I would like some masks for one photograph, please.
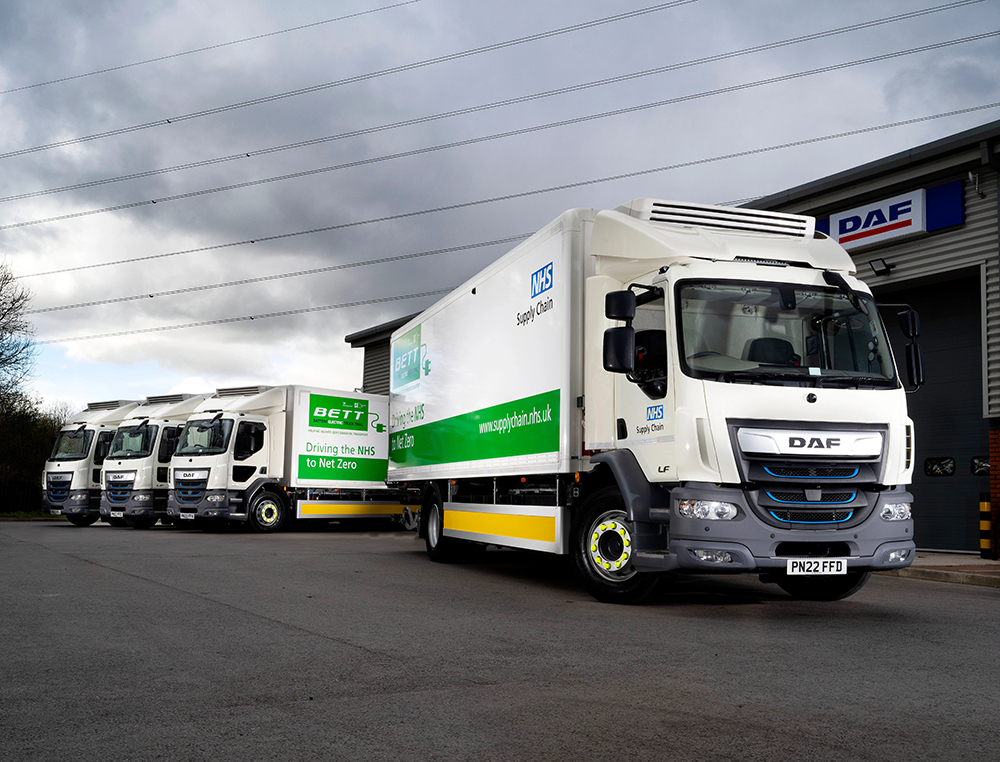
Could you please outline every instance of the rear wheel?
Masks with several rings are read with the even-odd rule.
[[[435,486],[429,492],[422,506],[421,515],[426,522],[425,533],[425,543],[428,556],[432,561],[442,563],[450,563],[471,561],[485,550],[484,546],[464,540],[444,536],[443,515],[443,502],[438,490]]]
[[[83,515],[67,514],[66,517],[69,522],[75,526],[80,527],[84,527],[92,525],[100,518],[96,516]]]
[[[836,576],[795,576],[781,575],[775,581],[782,589],[796,599],[819,601],[832,601],[844,599],[859,591],[867,582],[871,576],[871,572],[862,572],[858,571]]]
[[[269,492],[259,493],[251,502],[248,518],[248,523],[253,531],[261,533],[269,533],[279,531],[287,521],[287,510],[280,498]]]
[[[573,528],[571,551],[577,578],[588,593],[602,602],[630,604],[643,602],[652,595],[659,583],[660,574],[638,572],[633,563],[633,528],[627,517],[623,498],[616,486],[600,489],[585,500]]]

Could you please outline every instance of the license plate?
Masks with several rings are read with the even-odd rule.
[[[195,518],[195,514],[187,513],[180,513],[179,516],[180,519],[188,520],[192,520]]]
[[[787,559],[786,564],[786,572],[789,576],[798,575],[845,575],[847,571],[847,558],[824,558],[822,559]]]
[[[124,512],[122,511],[111,511],[110,513],[110,517],[113,518],[123,518],[124,516]]]

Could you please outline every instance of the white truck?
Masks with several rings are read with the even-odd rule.
[[[43,509],[54,515],[64,515],[74,526],[89,526],[100,519],[101,467],[108,451],[117,426],[139,403],[135,401],[113,401],[89,403],[86,409],[75,415],[57,434],[50,456],[45,465],[42,482],[43,490]]]
[[[166,509],[169,480],[169,464],[181,427],[191,413],[211,395],[168,394],[148,397],[145,402],[134,408],[118,427],[102,467],[100,514],[103,520],[120,527],[124,523],[138,529],[149,529],[159,520],[169,520]]]
[[[167,514],[178,523],[199,519],[225,519],[246,523],[256,532],[273,532],[283,528],[292,519],[403,518],[414,509],[400,502],[404,492],[386,486],[388,438],[388,401],[387,397],[296,385],[270,387],[245,387],[221,389],[197,408],[181,429],[171,462]]]
[[[637,602],[647,597],[666,573],[755,573],[797,597],[832,600],[858,591],[874,570],[907,567],[914,555],[910,492],[914,438],[901,383],[875,302],[842,247],[816,230],[814,218],[743,209],[639,199],[612,210],[571,209],[391,335],[389,483],[405,486],[421,501],[420,530],[433,561],[457,560],[488,544],[570,555],[584,588],[603,602]],[[922,383],[917,315],[903,304],[892,307],[910,341],[906,353],[911,387]]]

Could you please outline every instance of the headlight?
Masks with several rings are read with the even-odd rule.
[[[147,494],[137,494],[133,496],[134,501],[139,502],[143,502],[151,500],[151,495]]]
[[[75,494],[70,497],[70,501],[80,501],[88,499],[88,496],[85,494]]]
[[[215,495],[210,495],[206,497],[206,502],[220,502],[225,499],[225,495],[217,494],[213,494]]]
[[[738,516],[738,509],[733,503],[704,500],[685,499],[678,502],[678,512],[682,517],[710,520],[730,520]]]
[[[896,521],[909,520],[911,517],[911,504],[907,503],[897,503],[893,504],[886,504],[881,508],[880,517],[886,521]]]

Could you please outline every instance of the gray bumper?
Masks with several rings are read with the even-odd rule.
[[[244,522],[247,518],[245,503],[240,492],[221,490],[206,490],[197,501],[178,501],[174,490],[169,490],[167,501],[167,515],[181,522],[197,518],[229,519]]]
[[[54,502],[49,499],[47,491],[44,492],[42,501],[43,509],[55,515],[99,516],[100,492],[96,490],[70,490],[65,500],[58,502]]]
[[[830,556],[846,557],[848,570],[868,571],[904,568],[912,563],[915,555],[912,520],[888,522],[878,516],[884,502],[913,502],[913,496],[901,489],[887,490],[878,495],[878,501],[867,520],[844,529],[788,526],[780,527],[767,524],[751,510],[742,490],[716,487],[712,485],[689,485],[672,490],[669,510],[651,511],[653,522],[669,523],[669,543],[666,553],[639,553],[635,565],[644,571],[675,570],[702,573],[735,573],[784,571],[788,558],[812,557],[809,549],[832,545],[836,550]],[[677,502],[688,498],[728,502],[737,505],[740,513],[735,519],[719,521],[681,517],[677,510]],[[721,563],[702,560],[694,554],[699,551],[726,551],[731,562]],[[902,560],[889,562],[889,554],[897,550],[910,551]]]

